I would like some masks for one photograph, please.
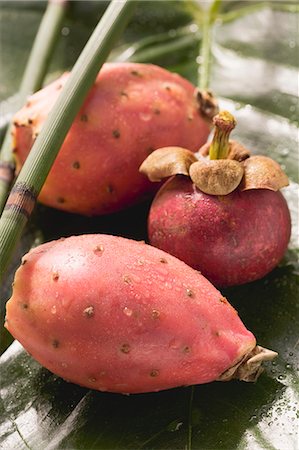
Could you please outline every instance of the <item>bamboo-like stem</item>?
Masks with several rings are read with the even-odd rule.
[[[63,0],[58,1],[50,0],[44,14],[34,41],[32,49],[27,63],[18,94],[18,99],[15,105],[15,110],[21,108],[26,100],[27,96],[39,89],[42,85],[43,80],[47,71],[48,65],[60,32],[61,26],[66,10],[67,1]],[[8,126],[0,152],[0,215],[3,210],[14,175],[14,159],[12,153],[11,130],[11,126]]]
[[[46,72],[61,29],[62,22],[65,16],[68,2],[65,0],[49,0],[47,8],[43,17],[35,39],[20,86],[20,93],[26,95],[33,93],[41,87]]]
[[[6,269],[18,240],[35,204],[36,198],[41,189],[69,129],[76,115],[95,79],[101,66],[105,61],[115,42],[125,27],[133,12],[136,2],[131,0],[113,0],[109,5],[74,66],[70,75],[32,148],[18,177],[10,195],[0,221],[0,282],[2,281]]]

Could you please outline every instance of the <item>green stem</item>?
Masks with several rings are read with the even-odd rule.
[[[204,14],[202,25],[202,40],[200,48],[199,57],[198,80],[198,85],[199,89],[203,91],[208,89],[210,84],[211,61],[212,59],[212,38],[213,26],[215,21],[218,16],[218,11],[221,4],[221,0],[214,0],[210,7]]]
[[[61,1],[52,1],[48,1],[48,5],[41,22],[27,63],[18,94],[18,100],[15,105],[15,111],[22,107],[26,100],[27,96],[39,89],[42,85],[43,80],[47,71],[48,65],[60,32],[62,22],[65,15],[67,2],[63,0]],[[3,210],[14,175],[15,166],[12,151],[11,132],[12,128],[10,125],[6,132],[0,152],[0,215]]]
[[[209,156],[211,160],[220,159],[226,159],[229,151],[229,136],[231,131],[235,128],[236,122],[233,116],[227,111],[222,111],[214,117],[213,122],[215,126],[214,135],[210,147],[209,152]]]
[[[198,85],[199,89],[203,90],[207,90],[209,86],[210,82],[211,55],[211,44],[212,40],[211,38],[210,15],[208,10],[205,14],[203,25],[203,29],[202,42],[200,50],[199,58],[198,77]]]
[[[165,32],[156,34],[143,38],[136,42],[132,43],[129,47],[126,44],[123,51],[119,50],[115,52],[115,56],[114,60],[121,62],[134,61],[135,63],[135,57],[139,58],[139,54],[143,54],[143,52],[151,51],[156,58],[155,53],[156,50],[159,57],[160,55],[160,46],[168,45],[173,44],[178,41],[180,49],[180,40],[188,37],[189,39],[186,43],[186,45],[194,44],[194,41],[200,40],[201,34],[197,29],[193,29],[192,25],[187,25],[177,29],[174,35],[169,32]],[[173,48],[176,50],[176,47]]]
[[[189,47],[194,43],[196,36],[192,35],[186,35],[188,36],[183,36],[170,42],[159,45],[159,47],[153,47],[142,50],[144,51],[137,52],[128,59],[128,61],[139,62],[151,62],[155,59],[159,58],[164,57],[175,52],[180,51]]]
[[[26,96],[36,91],[42,86],[43,80],[45,75],[58,38],[60,34],[62,22],[65,16],[67,1],[63,0],[57,1],[50,0],[42,20],[35,39],[20,86],[20,94]]]
[[[8,200],[0,221],[0,283],[3,278],[8,264],[25,225],[31,213],[38,195],[49,172],[67,133],[75,117],[94,81],[101,67],[107,58],[116,40],[124,29],[134,10],[136,2],[129,0],[113,0],[109,5],[103,16],[83,50],[47,119],[26,160]]]
[[[276,3],[272,1],[260,1],[259,3],[255,3],[251,5],[241,7],[235,10],[224,13],[219,16],[219,19],[224,23],[228,23],[241,18],[249,14],[253,14],[263,9],[268,8],[272,9],[272,10],[281,12],[298,13],[299,11],[299,5],[294,3],[287,3],[278,2]]]

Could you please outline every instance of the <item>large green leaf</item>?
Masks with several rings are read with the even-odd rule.
[[[262,2],[224,2],[221,12],[229,12],[228,23],[216,23],[213,39],[213,64],[211,86],[220,99],[221,106],[234,112],[238,122],[234,135],[254,152],[270,155],[284,166],[291,180],[290,186],[284,190],[292,214],[293,228],[289,250],[282,264],[262,280],[225,291],[227,296],[238,310],[243,321],[255,334],[260,344],[279,352],[277,360],[267,365],[265,372],[254,385],[238,382],[220,383],[171,390],[159,393],[127,396],[90,391],[57,378],[32,359],[15,341],[1,357],[0,448],[6,449],[197,449],[265,449],[294,450],[298,448],[299,389],[298,382],[299,310],[298,299],[299,277],[298,250],[298,194],[297,87],[295,73],[297,60],[294,46],[298,37],[298,15],[289,11],[287,2]],[[196,59],[201,33],[185,11],[183,2],[150,2],[142,2],[123,40],[115,50],[113,57],[158,63],[181,73],[196,83],[197,77]],[[0,9],[0,26],[5,25],[5,35],[1,35],[3,52],[2,59],[8,66],[1,74],[1,99],[13,95],[17,88],[20,58],[25,62],[44,4],[40,2],[2,2]],[[146,219],[149,202],[115,215],[93,219],[67,214],[43,207],[38,207],[36,223],[47,239],[87,232],[109,232],[139,239],[146,238]],[[71,66],[105,6],[102,2],[72,2],[72,7],[49,74],[49,78]],[[233,17],[241,7],[241,18]]]

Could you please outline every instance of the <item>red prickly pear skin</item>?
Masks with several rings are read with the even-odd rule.
[[[123,393],[137,393],[162,390],[179,386],[213,381],[255,347],[255,337],[245,327],[234,309],[214,286],[199,273],[167,253],[143,243],[119,237],[103,235],[83,235],[41,245],[28,253],[16,273],[12,296],[7,305],[6,327],[34,358],[51,371],[67,380],[93,389]]]
[[[222,287],[243,284],[263,277],[275,267],[281,260],[287,248],[290,237],[291,227],[290,213],[286,202],[281,192],[264,189],[249,190],[242,192],[238,189],[228,195],[222,196],[215,196],[206,194],[197,189],[189,178],[181,176],[176,176],[165,183],[158,193],[152,204],[148,220],[149,239],[151,244],[177,257],[197,270],[201,271],[214,285]]]
[[[46,205],[67,211],[87,215],[99,215],[118,211],[141,200],[158,187],[148,181],[146,176],[139,173],[139,167],[145,158],[155,149],[166,146],[177,145],[196,151],[205,142],[209,133],[209,125],[200,115],[194,93],[194,87],[190,82],[178,75],[154,65],[131,63],[107,63],[103,67],[64,141],[59,154],[40,194],[39,200]],[[14,141],[14,150],[18,171],[23,164],[34,141],[68,77],[65,73],[62,77],[29,98],[27,104],[15,115],[13,131]]]

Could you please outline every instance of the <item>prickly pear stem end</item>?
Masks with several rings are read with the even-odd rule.
[[[207,90],[197,89],[195,91],[195,95],[198,106],[198,108],[202,116],[210,123],[211,123],[216,114],[219,112],[218,102],[211,91]]]
[[[215,126],[215,130],[214,134],[213,139],[210,146],[209,153],[210,159],[224,159],[227,157],[229,150],[229,136],[231,132],[236,126],[236,121],[232,114],[227,111],[222,111],[214,117],[213,122]]]
[[[260,346],[255,346],[251,351],[244,355],[242,359],[233,366],[224,372],[216,381],[229,381],[232,379],[237,379],[242,381],[251,382],[255,382],[259,376],[263,372],[262,361],[270,361],[277,357],[278,353],[267,349]]]

